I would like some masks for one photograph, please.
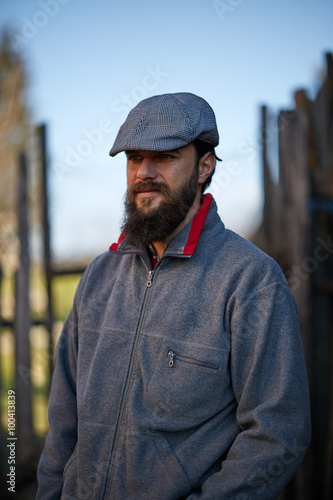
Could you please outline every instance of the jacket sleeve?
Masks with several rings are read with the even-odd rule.
[[[234,308],[231,323],[231,354],[230,365],[233,390],[238,404],[237,413],[237,421],[240,431],[221,465],[221,470],[208,478],[197,492],[189,495],[188,500],[200,499],[247,500],[253,499],[268,500],[275,499],[292,477],[303,458],[310,441],[310,415],[308,385],[301,338],[299,330],[296,304],[288,286],[280,283],[275,283],[261,289],[248,298],[243,305]]]
[[[38,468],[38,481],[39,485],[36,500],[53,500],[60,499],[63,485],[63,474],[65,466],[75,447],[77,439],[77,417],[76,394],[76,371],[77,349],[77,315],[75,303],[66,321],[58,343],[55,367],[53,375],[49,401],[49,421],[50,429],[47,435],[43,452],[41,456]]]

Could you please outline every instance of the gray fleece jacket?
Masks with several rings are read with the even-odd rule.
[[[310,424],[308,386],[295,302],[279,266],[255,246],[225,228],[219,217],[211,195],[206,195],[202,205],[192,221],[174,239],[153,271],[146,250],[133,247],[122,237],[105,253],[93,260],[81,279],[72,309],[65,323],[58,347],[49,405],[50,428],[38,469],[39,487],[37,499],[48,500],[62,499],[163,500],[188,499],[223,500],[274,499],[293,475],[302,460],[310,439]]]

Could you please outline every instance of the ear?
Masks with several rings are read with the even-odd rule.
[[[216,163],[216,159],[213,153],[211,152],[207,152],[204,156],[200,158],[199,163],[199,169],[198,184],[201,185],[205,182],[208,177],[213,173]]]

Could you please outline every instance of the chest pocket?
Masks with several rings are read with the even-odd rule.
[[[178,343],[172,340],[168,341],[164,340],[154,371],[148,385],[148,405],[160,414],[181,418],[202,420],[211,417],[223,408],[226,394],[230,388],[230,376],[228,370],[228,352],[218,350],[205,346]]]

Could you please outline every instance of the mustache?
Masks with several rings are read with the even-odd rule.
[[[169,193],[169,188],[166,184],[148,180],[149,181],[138,181],[133,185],[130,187],[129,192],[132,194],[139,192],[155,191],[159,191],[163,194],[165,194]]]

